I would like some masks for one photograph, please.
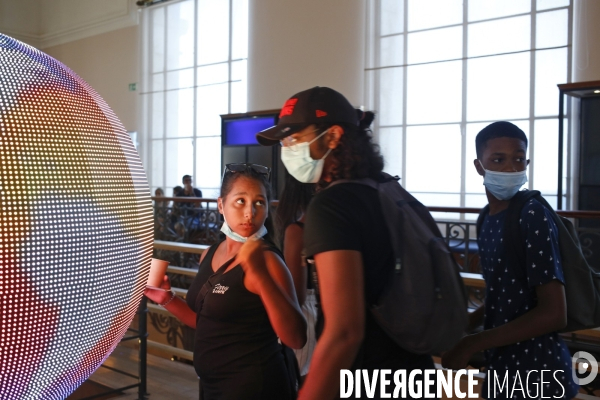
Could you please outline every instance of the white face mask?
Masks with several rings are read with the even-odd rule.
[[[250,237],[254,238],[259,239],[267,234],[267,230],[263,224],[258,231],[249,237],[244,237],[233,231],[230,227],[225,219],[223,214],[224,221],[222,225],[221,230],[226,236],[235,241],[243,243],[247,241]]]
[[[324,164],[324,160],[328,156],[332,149],[328,149],[325,155],[319,160],[314,160],[310,155],[309,145],[325,134],[329,130],[325,130],[311,141],[295,144],[292,151],[292,147],[282,147],[281,158],[284,165],[291,175],[300,182],[307,183],[317,183],[321,176]]]
[[[478,160],[482,169],[485,171],[484,181],[483,183],[493,196],[500,200],[510,200],[527,181],[526,170],[518,172],[499,172],[487,170],[484,168],[482,162]]]

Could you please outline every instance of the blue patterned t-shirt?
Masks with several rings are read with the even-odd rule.
[[[509,322],[528,312],[537,305],[536,287],[557,280],[564,284],[564,280],[558,243],[558,230],[549,211],[536,200],[530,200],[522,209],[520,217],[521,238],[525,238],[526,254],[526,270],[522,271],[523,266],[516,265],[508,266],[503,241],[506,210],[494,215],[489,215],[484,219],[478,241],[482,270],[486,285],[484,329],[493,329]],[[503,347],[486,350],[486,357],[488,373],[482,388],[482,395],[486,398],[520,398],[545,397],[570,399],[576,395],[579,387],[573,382],[571,358],[568,348],[558,334],[554,332]],[[493,383],[503,381],[506,371],[509,371],[507,381],[509,390],[499,391],[500,386]],[[520,388],[519,379],[528,393],[513,388]],[[542,374],[542,370],[551,371]],[[497,391],[494,397],[494,385]]]

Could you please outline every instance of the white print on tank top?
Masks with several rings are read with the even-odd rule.
[[[224,286],[220,284],[216,284],[214,288],[213,289],[212,293],[220,294],[224,294],[229,288],[228,286]]]

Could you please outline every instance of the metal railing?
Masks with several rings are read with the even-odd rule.
[[[137,339],[139,346],[138,355],[139,359],[138,366],[138,376],[128,371],[110,366],[106,362],[100,365],[100,368],[107,369],[114,372],[131,378],[138,381],[132,384],[110,389],[94,395],[81,398],[81,400],[90,400],[107,396],[113,394],[121,394],[123,391],[138,387],[138,400],[146,400],[148,395],[147,390],[147,322],[146,320],[148,311],[147,304],[147,299],[143,296],[137,312],[138,320],[138,328],[129,327],[125,335],[120,342],[121,343]]]
[[[156,240],[197,244],[211,244],[217,241],[222,220],[217,208],[217,200],[213,199],[178,197],[153,197],[154,203],[154,224],[155,228],[154,235]]]
[[[162,203],[155,208],[155,257],[170,261],[171,265],[168,271],[175,293],[184,298],[191,282],[197,271],[200,254],[210,245],[218,240],[220,227],[222,222],[214,199],[172,198],[158,198]],[[462,270],[461,274],[469,293],[469,307],[474,308],[481,304],[485,295],[485,284],[480,272],[478,253],[476,226],[476,219],[480,209],[476,208],[441,207],[429,207],[430,212],[460,214],[462,219],[436,219],[438,225]],[[165,310],[155,304],[148,304],[150,321],[154,328],[166,336],[167,344],[148,340],[148,347],[167,352],[182,359],[192,361],[193,338],[194,330],[182,324]],[[599,266],[600,254],[600,211],[557,211],[559,215],[573,220],[586,257],[591,265]],[[600,352],[600,330],[587,330],[564,335],[570,343],[595,352]],[[181,212],[181,206],[168,205],[164,202],[183,203],[192,203],[200,205]]]
[[[217,209],[216,199],[170,197],[153,198],[155,202],[155,239],[161,241],[209,245],[214,243],[218,240],[222,219]],[[460,215],[460,219],[437,219],[438,225],[463,272],[479,274],[480,270],[477,243],[476,220],[480,208],[446,207],[428,207],[431,212],[453,215]],[[558,211],[558,214],[574,221],[584,253],[590,264],[600,267],[600,211]],[[163,246],[155,249],[155,257],[167,260],[172,265],[193,270],[198,269],[199,253],[179,251],[174,247],[168,248]],[[174,333],[171,327],[174,323],[166,318],[150,317],[152,324],[167,335],[169,343],[189,342],[190,331]],[[172,273],[171,277],[173,285],[184,289],[188,288],[193,276]],[[483,301],[484,293],[481,288],[473,287],[469,289],[470,306],[475,307]],[[272,205],[278,205],[276,201]]]

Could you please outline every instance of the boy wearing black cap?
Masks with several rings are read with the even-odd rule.
[[[521,209],[519,223],[526,256],[526,266],[514,264],[514,259],[508,252],[513,250],[503,241],[505,222],[510,201],[527,180],[526,171],[529,162],[526,158],[527,138],[522,130],[508,122],[501,121],[490,124],[477,135],[475,168],[483,178],[490,210],[482,221],[478,241],[482,271],[486,284],[485,305],[471,314],[472,326],[484,325],[484,332],[467,336],[453,349],[443,355],[443,367],[455,369],[466,368],[469,359],[476,352],[486,350],[487,372],[486,381],[482,386],[482,395],[486,398],[573,398],[579,387],[573,382],[570,352],[557,332],[566,326],[567,317],[563,275],[558,244],[558,230],[548,209],[533,198]],[[502,390],[494,383],[503,381],[506,375],[508,386]]]
[[[340,373],[341,369],[366,370],[372,379],[374,370],[387,369],[392,371],[435,368],[431,356],[413,354],[401,348],[381,329],[367,310],[367,304],[375,304],[385,286],[387,278],[394,265],[393,251],[386,229],[385,221],[376,189],[357,183],[347,182],[330,185],[338,180],[369,178],[378,181],[382,179],[383,159],[373,141],[369,127],[375,114],[355,109],[343,95],[327,87],[315,87],[292,96],[284,105],[277,125],[257,134],[257,140],[264,145],[282,144],[282,161],[291,175],[301,182],[316,183],[321,189],[311,202],[306,214],[304,237],[305,253],[314,258],[318,274],[321,306],[326,323],[317,343],[307,378],[300,393],[300,399],[334,399],[340,388]],[[372,399],[383,396],[378,379]],[[359,396],[369,397],[362,380],[358,383],[362,388]],[[386,389],[391,396],[392,385]]]

